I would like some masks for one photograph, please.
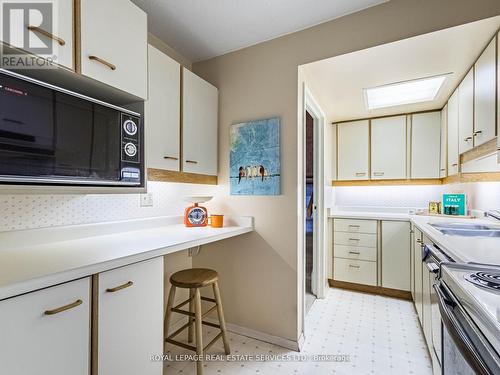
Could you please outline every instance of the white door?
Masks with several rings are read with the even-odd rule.
[[[218,132],[218,89],[212,85],[185,68],[183,68],[183,106],[182,113],[183,125],[182,129],[183,155],[183,171],[186,172],[210,175],[217,175],[217,154]]]
[[[496,39],[493,39],[479,58],[475,65],[474,94],[474,146],[480,145],[494,138],[496,130],[496,43]]]
[[[143,99],[147,99],[147,14],[129,0],[82,0],[81,5],[81,73],[96,80],[122,90]]]
[[[447,105],[447,113],[448,129],[447,133],[448,165],[448,174],[449,176],[457,174],[459,170],[458,162],[459,164],[458,138],[459,134],[458,129],[458,89],[456,89],[450,98]]]
[[[445,105],[441,112],[441,121],[440,144],[440,178],[448,177],[447,176],[447,121],[448,107],[449,106]]]
[[[371,120],[371,179],[375,180],[390,179],[406,179],[407,175],[406,170],[407,141],[406,122],[406,115],[401,116],[389,117]]]
[[[360,121],[342,123],[337,125],[338,133],[337,137],[338,163],[338,180],[369,180],[369,120],[362,120]]]
[[[410,226],[409,222],[388,221],[382,221],[382,246],[381,250],[382,258],[382,287],[407,291],[411,291],[410,284]]]
[[[473,69],[471,69],[460,84],[458,90],[458,107],[459,149],[459,155],[471,149],[473,146],[474,110],[474,74]]]
[[[98,289],[98,374],[103,375],[112,375],[116,374],[125,375],[162,375],[162,362],[150,361],[150,355],[163,354],[163,258],[160,257],[98,274]]]
[[[90,278],[84,278],[79,280],[40,290],[30,293],[0,301],[0,374],[17,375],[46,374],[55,375],[88,375],[90,371]]]
[[[152,168],[176,171],[180,170],[180,76],[180,64],[175,61],[151,45],[148,48],[148,99],[145,103],[145,124],[147,167]]]
[[[441,112],[429,112],[412,115],[411,140],[411,178],[416,179],[420,178],[425,179],[440,178],[440,173],[441,123]]]

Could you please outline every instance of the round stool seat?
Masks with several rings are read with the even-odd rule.
[[[210,285],[214,283],[218,280],[218,273],[215,271],[210,269],[196,268],[191,269],[187,269],[174,273],[170,278],[171,284],[177,287],[182,288],[197,288],[204,287]]]

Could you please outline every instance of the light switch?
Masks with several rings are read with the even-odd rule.
[[[148,207],[153,206],[153,194],[151,193],[148,193],[144,194],[140,194],[140,203],[141,207]]]

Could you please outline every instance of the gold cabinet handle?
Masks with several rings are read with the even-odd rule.
[[[348,227],[359,228],[360,228],[360,225],[357,225],[349,224]]]
[[[350,251],[349,250],[349,254],[361,255],[360,254],[360,252]]]
[[[360,176],[364,176],[367,174],[364,172],[356,172],[355,175],[359,177]]]
[[[373,175],[376,176],[383,176],[384,174],[384,172],[374,172]]]
[[[186,160],[186,164],[187,163],[197,164],[199,162],[192,160]]]
[[[360,239],[356,238],[350,238],[347,240],[352,241],[360,241]]]
[[[74,302],[67,305],[63,306],[50,310],[47,310],[43,313],[46,315],[54,315],[62,312],[76,307],[82,304],[84,302],[80,299],[79,299]]]
[[[133,283],[132,281],[129,281],[126,283],[113,288],[107,288],[106,291],[111,293],[116,292],[123,289],[130,287],[134,284]]]
[[[471,136],[469,136],[463,139],[465,140],[463,141],[467,142],[473,139],[473,137]]]
[[[66,43],[63,39],[54,35],[50,33],[45,30],[35,26],[27,26],[28,30],[38,33],[47,37],[57,42],[60,46],[64,46]]]
[[[354,265],[351,265],[350,263],[349,267],[351,268],[355,268],[359,269],[360,268],[359,264],[358,266]]]
[[[176,157],[168,156],[164,156],[164,159],[173,160],[177,160],[180,158]]]
[[[452,165],[453,167],[458,166],[458,163],[453,163]]]
[[[482,131],[480,130],[476,131],[473,133],[473,135],[474,137],[480,134],[482,134]]]
[[[116,70],[116,66],[113,64],[105,60],[94,55],[90,55],[88,58],[91,60],[96,61],[106,66],[112,70]]]
[[[416,239],[416,242],[420,244],[422,244],[422,240],[420,239]]]

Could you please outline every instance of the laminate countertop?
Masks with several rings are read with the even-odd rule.
[[[150,219],[144,219],[98,224],[91,224],[5,232],[0,232],[0,300],[31,291],[80,278],[141,261],[196,247],[213,242],[244,234],[253,231],[253,219],[249,217],[225,217],[225,227],[221,228],[204,227],[194,228],[186,228],[182,223],[182,217],[161,217]]]
[[[408,212],[398,212],[390,211],[386,212],[378,210],[372,211],[368,208],[356,210],[330,210],[329,217],[334,218],[360,219],[371,220],[386,220],[409,221],[425,234],[429,239],[451,258],[456,262],[471,263],[478,263],[500,265],[500,237],[468,237],[444,234],[430,225],[437,223],[456,223],[487,224],[496,226],[500,226],[500,222],[490,219],[483,218],[469,219],[465,219],[450,217],[442,217],[418,215],[409,214]]]

